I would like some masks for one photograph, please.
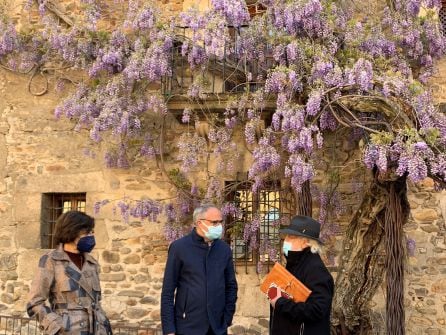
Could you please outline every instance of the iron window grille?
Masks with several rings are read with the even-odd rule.
[[[446,0],[443,0],[442,2],[442,6],[439,12],[439,18],[441,25],[441,27],[443,34],[446,34]]]
[[[55,224],[57,219],[61,214],[71,210],[76,210],[85,212],[86,204],[86,193],[42,193],[41,232],[40,231],[41,242],[41,247],[45,249],[50,249],[55,248],[53,237]]]
[[[172,96],[186,94],[191,86],[197,80],[207,84],[204,93],[209,94],[233,94],[256,91],[264,86],[264,81],[267,76],[267,69],[277,62],[273,59],[271,46],[265,45],[263,53],[269,66],[263,67],[257,62],[253,60],[249,61],[244,58],[239,52],[242,41],[242,35],[248,26],[234,27],[228,26],[229,34],[228,41],[225,41],[224,54],[221,60],[215,57],[211,57],[208,61],[206,71],[202,71],[194,72],[190,67],[187,58],[182,55],[183,42],[186,44],[191,35],[191,29],[188,27],[178,27],[174,44],[170,58],[172,73],[162,78],[161,85],[161,91],[166,96]],[[251,80],[246,77],[246,72],[251,73]]]
[[[225,239],[231,247],[236,268],[243,267],[247,273],[249,266],[256,266],[259,271],[259,261],[269,268],[272,263],[280,260],[280,237],[278,233],[280,226],[288,224],[291,217],[295,211],[295,200],[293,192],[289,189],[280,187],[280,182],[271,182],[264,188],[256,193],[251,191],[252,183],[248,181],[242,182],[233,181],[226,184],[231,190],[226,200],[234,204],[240,210],[238,215],[226,217],[225,222],[226,228]],[[259,224],[255,237],[256,241],[255,245],[260,248],[254,248],[250,247],[250,243],[244,239],[244,232],[245,226],[251,224],[254,220],[258,220]],[[265,248],[266,244],[270,247],[266,250]],[[277,252],[272,252],[273,248]]]

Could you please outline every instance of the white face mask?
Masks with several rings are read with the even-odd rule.
[[[206,238],[210,239],[208,240],[214,240],[219,239],[223,236],[222,235],[223,230],[222,225],[214,226],[210,226],[210,227],[204,224],[203,225],[208,229],[205,233]]]
[[[290,242],[284,241],[282,249],[284,255],[287,256],[288,256],[288,252],[291,251],[292,251],[292,244]]]

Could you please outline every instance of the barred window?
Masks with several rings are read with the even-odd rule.
[[[446,34],[446,1],[444,0],[442,2],[442,6],[439,12],[439,17],[443,34]]]
[[[40,232],[41,242],[41,247],[45,249],[51,249],[56,247],[53,242],[54,228],[56,220],[61,214],[71,210],[76,210],[85,212],[86,202],[86,193],[42,193],[41,218],[41,228]]]
[[[227,198],[228,202],[233,204],[238,208],[238,213],[234,215],[229,215],[226,219],[226,240],[230,244],[233,254],[234,261],[237,268],[244,267],[247,272],[249,266],[257,266],[260,262],[268,266],[279,259],[280,239],[278,231],[281,225],[288,223],[291,216],[295,211],[295,203],[293,193],[288,189],[282,189],[279,182],[272,182],[266,187],[256,193],[251,190],[252,182],[247,181],[245,182],[229,182],[227,186],[232,189]]]

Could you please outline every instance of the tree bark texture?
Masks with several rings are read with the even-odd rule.
[[[386,262],[388,255],[393,254],[393,238],[398,239],[402,243],[400,236],[402,225],[407,221],[408,211],[405,183],[405,177],[384,180],[375,169],[373,178],[359,208],[353,217],[348,227],[345,235],[343,249],[340,261],[339,272],[336,280],[335,295],[333,302],[333,333],[346,335],[351,334],[360,335],[373,334],[372,326],[370,320],[370,311],[369,304],[382,282],[386,267],[392,263],[396,268],[387,274],[391,277],[386,280],[392,286],[394,273],[400,274],[400,266],[403,262],[401,252],[397,251],[392,262]],[[401,298],[400,293],[395,293],[395,297],[390,304],[387,311],[389,316],[387,326],[400,323],[400,321],[395,321],[393,309],[398,305]],[[386,230],[386,219],[390,219],[388,226],[392,231],[392,240],[387,243]],[[404,314],[397,306],[396,319],[403,317],[402,323],[404,328]],[[391,221],[397,219],[401,225],[393,225]],[[402,334],[404,333],[388,331],[389,334]],[[399,283],[396,291],[400,291]],[[399,232],[394,232],[395,228]],[[398,206],[394,206],[395,202]]]
[[[386,264],[386,325],[388,334],[401,335],[405,335],[404,287],[404,268],[405,254],[403,230],[403,225],[407,222],[408,214],[410,210],[407,198],[407,193],[406,178],[402,177],[390,185],[388,204],[386,212],[385,230]]]
[[[307,181],[303,183],[301,192],[296,194],[297,204],[297,214],[300,215],[308,216],[312,217],[312,198],[310,186],[310,183],[311,182]]]

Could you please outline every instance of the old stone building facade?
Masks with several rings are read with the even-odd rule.
[[[51,219],[48,214],[55,200],[75,201],[91,215],[95,202],[105,199],[117,200],[126,197],[138,199],[148,196],[159,199],[170,198],[176,189],[168,182],[154,162],[136,162],[129,170],[105,168],[100,153],[95,158],[84,155],[84,148],[90,148],[87,131],[74,132],[72,123],[67,119],[55,120],[54,109],[62,97],[52,89],[45,95],[38,97],[30,95],[27,90],[27,77],[8,72],[0,68],[0,308],[0,314],[24,316],[27,293],[39,257],[47,251],[43,223]],[[103,291],[103,306],[114,323],[160,327],[160,294],[168,244],[163,235],[164,217],[160,216],[155,224],[131,219],[127,225],[111,206],[106,206],[95,216],[97,245],[93,253],[101,265],[101,283]],[[446,193],[435,191],[431,181],[427,180],[419,185],[410,185],[411,217],[405,229],[407,236],[416,242],[415,254],[408,257],[406,269],[406,318],[408,334],[445,335],[446,328]],[[232,333],[266,334],[269,309],[268,301],[258,290],[263,275],[257,273],[255,265],[237,267],[237,278],[239,285],[239,298]],[[341,228],[333,244],[336,251],[331,269],[336,277],[337,259],[342,243],[342,231],[358,203],[355,185],[364,174],[355,164],[342,167],[342,180],[338,188],[346,211],[337,219]],[[340,158],[356,156],[360,160],[360,152],[347,141],[333,138],[333,149],[326,153],[327,162],[316,178],[317,182],[324,183],[325,174],[330,168],[328,160],[333,151]],[[376,334],[383,334],[385,290],[383,286],[373,301],[373,319],[376,325]],[[446,102],[446,61],[440,65],[440,71],[432,83],[438,103]],[[175,142],[185,128],[172,116],[167,123],[167,141],[175,149]],[[240,160],[239,172],[246,172],[251,156],[247,151]],[[169,9],[176,11],[193,1],[172,0]],[[172,167],[179,166],[174,155],[169,155],[165,165]],[[55,85],[50,79],[50,87]]]

